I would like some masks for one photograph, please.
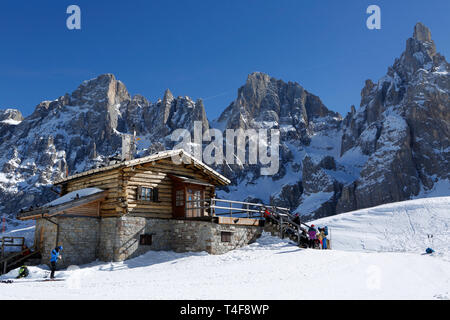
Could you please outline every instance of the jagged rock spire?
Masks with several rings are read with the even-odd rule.
[[[413,38],[419,41],[424,42],[432,42],[431,33],[428,27],[427,27],[423,24],[420,22],[419,22],[415,25],[414,29],[414,33]]]

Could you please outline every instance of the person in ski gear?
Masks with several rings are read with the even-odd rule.
[[[29,248],[24,244],[23,243],[22,250],[22,256],[26,256],[30,254],[31,254],[31,252]]]
[[[322,243],[323,238],[323,234],[324,235],[322,230],[319,226],[318,231],[318,232],[316,236],[320,244],[320,249],[322,249],[323,241]]]
[[[431,254],[434,253],[434,250],[430,248],[427,248],[426,251],[427,254]]]
[[[300,225],[300,218],[298,213],[296,214],[295,215],[292,221],[297,224]]]
[[[27,277],[29,274],[28,268],[24,265],[20,267],[18,273],[18,277],[17,275],[16,279],[23,278]]]
[[[325,228],[322,228],[319,235],[321,239],[322,249],[326,249],[328,248],[327,243],[327,237],[326,237],[327,235],[325,231]]]
[[[57,246],[56,248],[51,251],[51,257],[50,261],[51,267],[51,273],[50,278],[53,279],[54,279],[54,273],[55,275],[57,261],[62,258],[61,253],[61,252],[63,249],[63,247],[61,246]]]
[[[314,248],[314,244],[316,237],[317,232],[314,225],[311,225],[308,231],[309,241],[309,246],[310,248]]]
[[[326,249],[330,249],[330,240],[328,238],[329,233],[328,228],[328,226],[325,226],[323,230],[324,230],[326,245]]]
[[[308,248],[309,246],[309,240],[307,232],[304,230],[302,230],[302,232],[300,236],[300,245],[304,248]]]

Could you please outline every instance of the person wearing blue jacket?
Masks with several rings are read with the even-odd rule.
[[[63,249],[63,247],[61,246],[57,246],[56,248],[51,251],[51,257],[50,261],[51,267],[51,273],[50,278],[53,279],[54,279],[54,273],[55,275],[57,261],[62,258],[61,253],[61,252]]]

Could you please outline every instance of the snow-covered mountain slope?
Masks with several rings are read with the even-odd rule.
[[[6,213],[9,225],[16,223],[13,214],[32,205],[41,205],[56,198],[57,194],[51,191],[52,182],[64,176],[104,164],[115,154],[120,152],[123,134],[136,132],[138,137],[138,156],[144,156],[154,152],[173,148],[177,143],[169,138],[176,129],[194,130],[194,122],[199,121],[204,131],[209,128],[228,129],[276,129],[280,130],[279,171],[273,176],[261,176],[262,164],[248,165],[221,163],[214,167],[231,180],[233,184],[218,191],[220,197],[237,200],[260,201],[286,207],[308,219],[314,219],[373,206],[425,196],[439,189],[442,195],[450,196],[450,87],[449,64],[437,51],[428,28],[419,23],[415,26],[413,36],[407,40],[405,50],[377,83],[368,80],[362,90],[360,108],[352,108],[345,118],[327,108],[320,99],[297,83],[280,80],[260,72],[251,73],[233,101],[216,120],[209,122],[202,100],[193,101],[190,97],[174,97],[168,89],[160,100],[151,102],[141,95],[130,96],[124,84],[111,74],[105,74],[83,82],[77,89],[54,100],[41,102],[30,116],[23,118],[19,111],[10,109],[0,111],[0,213]]]
[[[139,257],[124,262],[110,263],[97,262],[77,268],[57,272],[57,278],[65,278],[66,282],[33,282],[42,279],[49,272],[46,266],[30,267],[31,277],[12,284],[0,284],[0,299],[205,299],[428,299],[450,299],[450,266],[449,251],[450,235],[448,231],[450,204],[450,197],[402,202],[343,214],[330,218],[318,220],[315,224],[327,224],[331,231],[333,250],[300,249],[290,241],[273,237],[266,233],[253,244],[221,255],[211,255],[201,253],[149,252]],[[436,253],[431,255],[422,254],[428,246],[426,234],[433,234]],[[16,269],[0,278],[1,280],[12,279],[17,273]]]
[[[311,222],[317,226],[327,225],[330,229],[333,249],[350,251],[403,252],[423,253],[426,248],[431,247],[440,255],[444,255],[450,262],[450,197],[440,197],[436,198],[421,199],[399,202],[341,214],[335,216],[324,218]]]

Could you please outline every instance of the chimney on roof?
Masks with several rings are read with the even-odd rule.
[[[132,148],[132,136],[128,134],[123,134],[122,137],[122,152],[121,159],[122,161],[126,161],[131,160],[133,155]]]
[[[122,152],[121,159],[122,161],[126,161],[134,159],[134,156],[136,152],[136,131],[133,125],[133,134],[123,134],[122,137]]]

